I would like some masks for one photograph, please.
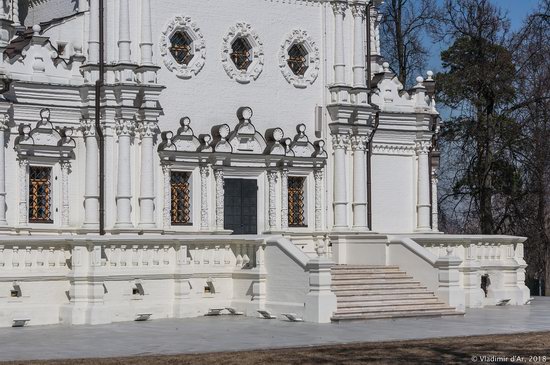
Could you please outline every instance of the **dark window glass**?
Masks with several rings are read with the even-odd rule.
[[[41,167],[31,166],[29,169],[29,221],[36,223],[52,223],[51,214],[51,168],[47,167]]]
[[[193,57],[192,47],[193,41],[191,37],[187,33],[183,31],[178,31],[172,35],[170,39],[171,47],[169,48],[170,52],[178,64],[188,65]]]
[[[294,74],[299,76],[303,76],[308,68],[307,61],[307,57],[308,53],[305,47],[301,44],[293,44],[288,51],[288,56],[289,56],[287,61],[288,65]]]
[[[190,184],[189,182],[191,174],[187,172],[171,172],[171,223],[175,225],[191,224],[191,207]]]
[[[290,227],[306,227],[305,214],[305,193],[304,189],[305,183],[305,177],[288,177],[288,221]]]
[[[231,58],[236,67],[240,70],[247,70],[252,62],[252,51],[251,53],[252,48],[248,41],[243,38],[238,38],[233,41],[232,46],[232,51],[230,55]]]

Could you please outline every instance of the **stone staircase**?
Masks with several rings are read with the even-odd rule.
[[[426,316],[463,315],[463,312],[459,312],[438,299],[434,293],[395,266],[371,266],[337,265],[332,268],[332,290],[337,298],[337,310],[332,317],[332,321]]]

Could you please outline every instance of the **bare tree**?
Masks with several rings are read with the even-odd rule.
[[[387,0],[382,10],[383,14],[382,29],[382,44],[386,45],[383,50],[384,56],[396,72],[399,80],[403,85],[410,85],[415,76],[415,71],[418,74],[423,73],[423,69],[429,51],[423,46],[424,42],[423,38],[431,23],[435,21],[434,14],[437,8],[434,0]]]

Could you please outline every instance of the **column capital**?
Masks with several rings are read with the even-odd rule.
[[[277,171],[273,170],[271,170],[267,172],[268,181],[271,183],[273,182],[277,182],[278,176],[278,175]]]
[[[362,3],[355,3],[351,4],[351,11],[354,18],[358,18],[359,17],[363,19],[366,19],[366,4]]]
[[[364,151],[366,150],[366,146],[368,142],[368,136],[364,135],[355,135],[351,137],[351,146],[353,151]]]
[[[141,138],[152,138],[157,134],[159,130],[158,123],[156,122],[151,122],[143,121],[145,122],[140,122],[138,125],[138,132]]]
[[[331,4],[333,11],[335,15],[345,15],[345,12],[348,7],[348,3],[343,1],[333,1]]]
[[[95,121],[90,119],[82,119],[80,122],[80,129],[82,132],[84,137],[92,137],[96,136],[96,134]]]
[[[0,114],[0,131],[4,131],[9,130],[9,115],[7,114]]]
[[[348,148],[350,141],[350,136],[347,134],[333,134],[332,137],[333,149],[344,149]]]
[[[415,146],[417,155],[418,154],[425,154],[429,153],[432,144],[431,140],[417,140],[419,141],[415,141]]]
[[[133,136],[135,131],[135,126],[132,120],[122,119],[117,119],[115,125],[115,129],[118,136]]]

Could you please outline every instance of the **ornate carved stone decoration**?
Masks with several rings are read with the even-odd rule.
[[[15,146],[16,150],[20,156],[52,157],[59,158],[73,158],[73,150],[76,146],[76,143],[72,137],[73,133],[73,129],[68,127],[60,131],[56,130],[50,120],[50,110],[45,108],[40,111],[41,120],[37,124],[33,130],[30,125],[20,125],[20,134],[16,141]]]
[[[351,137],[351,146],[353,151],[365,151],[366,149],[367,143],[368,141],[368,137],[364,135],[355,135]]]
[[[425,154],[429,153],[431,146],[431,140],[420,140],[415,142],[417,155],[418,154]]]
[[[316,152],[316,150],[313,144],[309,142],[307,135],[305,134],[306,128],[305,124],[301,124],[297,126],[297,134],[294,139],[290,146],[290,150],[292,151],[293,156],[298,157],[313,157]]]
[[[61,167],[62,189],[62,199],[61,218],[61,222],[62,226],[67,227],[69,226],[70,222],[69,194],[69,174],[71,166],[70,161],[61,161],[60,165]]]
[[[195,152],[199,151],[201,147],[201,143],[194,133],[190,126],[191,120],[187,117],[183,117],[180,121],[181,126],[178,130],[175,136],[171,131],[163,132],[162,135],[162,141],[159,146],[159,151],[167,151],[190,152]]]
[[[138,132],[141,138],[152,138],[157,134],[159,129],[158,124],[157,122],[151,122],[143,121],[145,122],[140,122],[138,125]]]
[[[366,18],[366,5],[361,3],[356,3],[351,5],[351,10],[353,17],[360,17],[364,19]]]
[[[29,161],[22,157],[19,161],[19,225],[26,225],[28,222],[28,200],[27,202],[28,194],[28,181]]]
[[[314,171],[315,191],[315,230],[322,230],[323,227],[322,222],[322,202],[323,180],[323,170],[319,169]]]
[[[208,205],[208,177],[210,169],[209,166],[200,166],[201,186],[201,229],[208,230],[209,226]]]
[[[217,229],[222,230],[224,227],[224,174],[222,168],[214,170],[216,189],[216,225]]]
[[[347,2],[341,1],[335,1],[337,2],[332,2],[332,6],[334,14],[345,15],[345,11],[347,10],[348,6]]]
[[[272,230],[276,229],[276,214],[277,210],[276,203],[276,185],[278,176],[277,171],[268,171],[267,175],[268,179],[269,191],[269,218],[268,220],[270,229]]]
[[[163,173],[163,186],[164,194],[163,219],[163,225],[165,229],[171,227],[171,187],[170,182],[171,164],[163,162],[161,165]]]
[[[122,136],[133,136],[135,131],[135,126],[132,120],[124,119],[117,119],[115,123],[115,129],[116,133],[119,137]]]
[[[320,55],[319,48],[306,31],[298,29],[296,29],[289,33],[280,47],[278,58],[279,58],[279,66],[282,74],[289,83],[298,88],[304,88],[314,83],[318,76],[320,64]],[[289,51],[293,47],[300,47],[304,52],[305,63],[304,66],[307,69],[301,74],[296,74],[289,66]]]
[[[248,83],[253,80],[256,80],[262,72],[264,63],[264,55],[263,44],[255,30],[254,30],[250,24],[243,22],[238,22],[235,26],[231,26],[227,34],[223,39],[221,55],[222,64],[225,71],[230,78],[235,80],[240,83]],[[233,42],[239,38],[244,38],[251,46],[250,54],[252,63],[245,69],[239,70],[230,57]]]
[[[253,113],[251,108],[247,107],[243,107],[238,110],[237,114],[240,122],[236,127],[236,128],[231,134],[228,139],[234,153],[249,153],[260,154],[264,152],[267,145],[262,135],[258,132],[256,130],[251,120]]]
[[[288,227],[288,178],[289,172],[286,168],[281,171],[281,200],[282,204],[281,213],[281,228],[285,231]]]
[[[347,134],[333,134],[332,137],[333,149],[347,149],[349,146],[350,140],[350,136]]]
[[[94,137],[96,134],[95,122],[93,120],[89,119],[82,119],[80,123],[80,129],[82,132],[84,137]]]
[[[184,79],[188,79],[198,74],[204,66],[206,57],[206,47],[204,39],[199,27],[187,16],[177,15],[168,22],[160,38],[160,54],[166,67],[171,71],[175,73],[177,77]],[[192,58],[187,64],[177,62],[170,51],[171,43],[171,38],[178,32],[184,32],[188,37],[192,39],[191,50],[192,54]]]

